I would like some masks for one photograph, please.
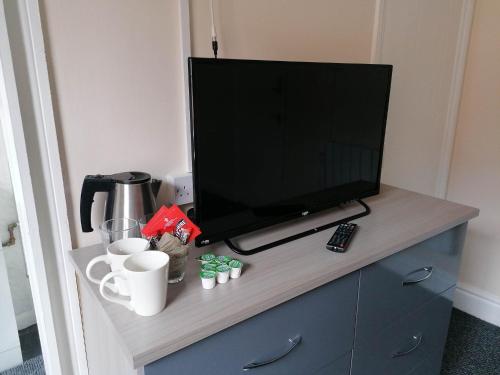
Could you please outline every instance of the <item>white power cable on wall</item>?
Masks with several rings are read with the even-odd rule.
[[[214,18],[213,1],[214,0],[210,0],[210,4],[211,24],[211,39],[212,47],[214,55],[214,58],[217,59],[218,45],[217,36]]]

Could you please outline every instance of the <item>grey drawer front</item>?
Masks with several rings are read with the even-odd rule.
[[[351,349],[354,337],[354,326],[359,272],[355,272],[298,297],[172,354],[145,367],[145,375],[183,375],[202,374],[206,375],[235,374],[280,375],[278,374],[295,375],[313,374]],[[287,355],[271,364],[243,372],[243,366],[249,363],[265,360],[281,353],[287,349],[288,339],[298,335],[302,336],[302,341]]]
[[[436,375],[440,374],[441,370],[441,363],[434,363],[432,364],[427,361],[425,361],[417,366],[417,367],[408,374],[406,375]]]
[[[381,331],[397,318],[414,310],[434,297],[456,284],[460,259],[467,224],[463,224],[362,269],[361,274],[358,319],[358,338],[362,340],[369,340]],[[403,285],[404,280],[411,283]],[[427,267],[432,267],[432,271]],[[416,281],[427,278],[419,282]]]
[[[350,375],[350,365],[352,352],[350,351],[338,359],[337,359],[332,362],[311,375]],[[303,374],[306,375],[308,374]]]
[[[371,375],[375,374],[392,375],[409,374],[425,363],[426,368],[434,370],[426,375],[439,375],[439,371],[446,339],[451,311],[454,286],[441,295],[435,298],[411,314],[403,317],[391,326],[380,335],[369,342],[360,342],[356,340],[354,351],[352,375]],[[394,357],[395,353],[399,352],[400,356]],[[414,337],[421,337],[421,341],[413,338]]]

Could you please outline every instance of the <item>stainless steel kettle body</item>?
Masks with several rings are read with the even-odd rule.
[[[141,172],[124,172],[112,175],[89,175],[85,177],[82,188],[80,207],[80,214],[82,229],[83,232],[89,232],[93,231],[91,224],[91,209],[95,192],[107,192],[108,194],[105,204],[104,220],[116,218],[122,218],[139,219],[148,214],[154,213],[156,210],[155,196],[158,191],[160,181],[152,180],[149,174]]]

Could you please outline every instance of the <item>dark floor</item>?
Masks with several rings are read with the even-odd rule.
[[[500,328],[485,322],[456,309],[453,309],[447,342],[443,361],[443,365],[441,375],[500,375]]]
[[[36,324],[19,331],[18,330],[21,347],[23,361],[26,361],[39,355],[41,355],[41,348],[37,326]]]

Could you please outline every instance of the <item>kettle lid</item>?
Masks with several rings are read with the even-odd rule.
[[[115,180],[116,183],[125,184],[136,184],[147,183],[151,181],[151,175],[147,173],[143,172],[123,172],[121,173],[117,173],[110,176],[111,178]]]

